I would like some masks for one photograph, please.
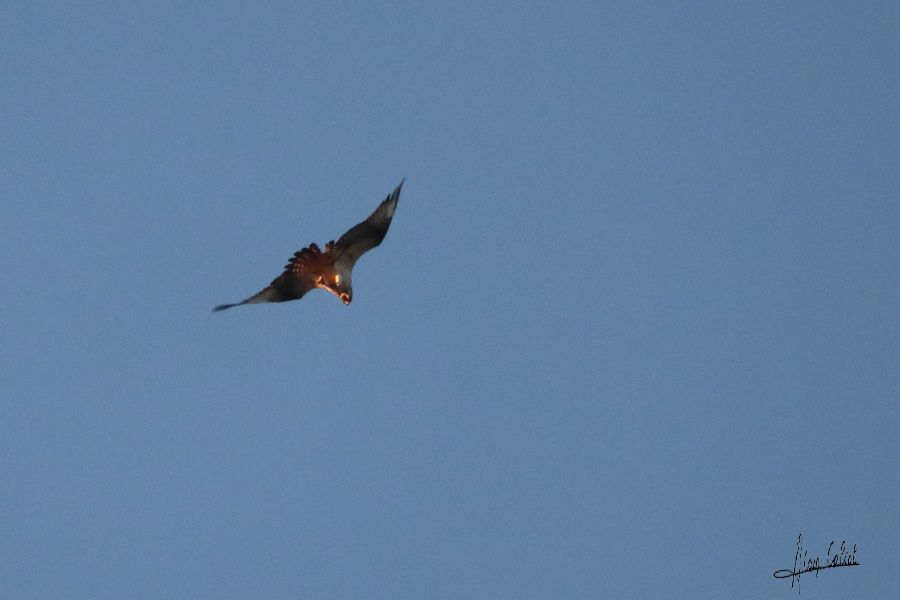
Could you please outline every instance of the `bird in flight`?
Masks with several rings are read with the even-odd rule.
[[[356,262],[363,254],[379,245],[386,235],[396,208],[403,181],[391,193],[367,219],[352,227],[336,241],[329,241],[325,246],[324,252],[314,243],[295,253],[284,268],[283,273],[257,294],[241,302],[216,306],[213,310],[218,311],[245,304],[292,301],[302,298],[307,292],[316,288],[324,289],[338,297],[346,306],[352,302],[352,270]]]

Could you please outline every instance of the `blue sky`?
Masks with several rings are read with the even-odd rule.
[[[857,544],[860,566],[802,577],[803,598],[890,597],[899,588],[900,406],[900,10],[895,3],[417,3],[87,3],[7,3],[0,20],[0,190],[0,266],[5,284],[0,351],[0,596],[12,598],[790,598],[797,593],[771,573],[791,565],[799,532],[810,555],[824,555],[831,539]],[[312,241],[323,244],[363,218],[406,176],[406,184],[386,242],[357,263],[351,307],[320,291],[296,302],[211,313],[213,305],[243,299],[269,283],[292,253]]]

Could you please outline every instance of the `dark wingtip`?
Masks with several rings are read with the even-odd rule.
[[[233,307],[238,305],[236,304],[223,304],[216,306],[213,310],[213,312],[218,312]]]
[[[399,200],[399,196],[403,185],[405,181],[405,176],[399,184],[391,193],[386,199],[385,202],[391,201],[395,202]]]

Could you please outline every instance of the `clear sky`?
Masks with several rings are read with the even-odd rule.
[[[0,265],[4,295],[0,320],[0,598],[485,598],[794,598],[798,592],[772,572],[792,566],[799,532],[810,557],[825,555],[831,539],[857,545],[858,566],[802,576],[802,598],[895,598],[900,585],[900,6],[897,2],[605,3],[373,2],[192,3],[174,2],[8,2],[0,12]],[[357,264],[351,307],[319,290],[296,302],[211,312],[213,305],[245,299],[274,279],[294,250],[333,239],[370,213],[404,176],[407,181],[387,240]]]

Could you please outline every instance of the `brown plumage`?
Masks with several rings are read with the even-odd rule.
[[[299,299],[309,291],[318,287],[327,290],[348,305],[352,302],[352,269],[358,259],[366,252],[379,245],[385,237],[393,217],[403,183],[403,180],[395,189],[375,210],[368,218],[350,229],[336,241],[327,242],[324,252],[314,243],[295,253],[285,266],[283,273],[257,294],[239,303],[218,305],[213,311],[219,311],[239,305],[272,302],[281,302]]]

